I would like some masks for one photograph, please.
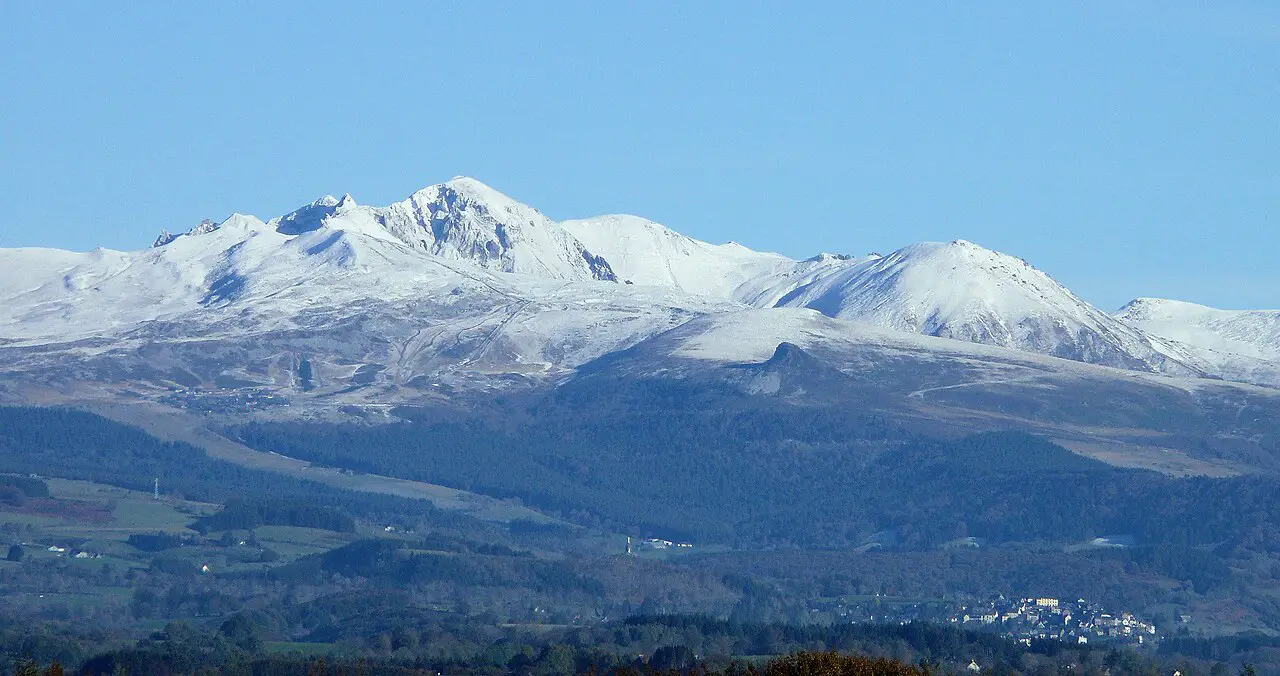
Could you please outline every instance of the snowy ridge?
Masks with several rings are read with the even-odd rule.
[[[680,235],[659,224],[632,216],[617,215],[565,222],[564,226],[592,249],[603,254],[626,281],[730,300],[757,308],[784,307],[810,308],[833,318],[853,320],[902,331],[1035,352],[1080,361],[1131,369],[1199,376],[1203,370],[1195,356],[1179,345],[1153,338],[1077,298],[1050,277],[1021,260],[964,241],[913,244],[887,256],[871,255],[859,258],[825,254],[803,261],[754,252],[734,244],[716,246]]]
[[[393,297],[431,289],[430,280],[451,276],[448,270],[386,235],[379,237],[327,225],[291,237],[251,216],[235,215],[197,236],[180,236],[161,246],[134,252],[99,250],[87,253],[53,252],[46,250],[0,250],[0,264],[11,270],[24,270],[24,276],[0,276],[0,294],[6,301],[0,311],[0,328],[6,338],[41,341],[78,339],[136,328],[139,323],[199,316],[212,321],[223,308],[231,312],[251,308],[266,315],[287,316],[318,304],[337,304],[376,294]]]
[[[1148,333],[1206,350],[1262,360],[1280,362],[1280,310],[1223,310],[1187,302],[1152,298],[1140,298],[1133,300],[1114,314],[1117,318]]]
[[[396,241],[436,257],[472,263],[489,270],[555,279],[591,279],[609,281],[616,279],[607,262],[592,253],[563,228],[529,206],[520,203],[473,179],[460,177],[419,190],[404,201],[385,207],[359,206],[349,194],[340,199],[327,195],[286,215],[271,220],[266,224],[282,236],[299,236],[325,227],[388,241]],[[210,234],[223,226],[207,221],[180,236],[163,231],[153,247],[165,247],[181,238]]]
[[[940,338],[1132,370],[1189,377],[1217,376],[1280,387],[1280,312],[1225,312],[1171,301],[1139,300],[1114,317],[1090,305],[1023,260],[963,241],[912,244],[886,256],[821,255],[800,262],[732,243],[713,246],[636,216],[612,215],[559,223],[473,179],[457,178],[428,187],[387,208],[359,205],[351,196],[322,198],[271,221],[236,214],[219,223],[208,221],[180,235],[162,234],[151,248],[133,252],[101,250],[79,253],[41,249],[0,250],[0,346],[72,345],[81,340],[132,335],[154,342],[196,339],[238,341],[270,331],[348,331],[351,325],[372,322],[387,340],[402,340],[396,360],[421,364],[453,363],[498,372],[556,374],[699,317],[722,317],[721,325],[760,333],[736,338],[769,355],[781,341],[806,346],[805,327],[820,326],[822,335],[846,332],[862,341],[914,334],[933,337],[920,350],[936,349]],[[741,314],[745,324],[726,319]]]
[[[828,280],[836,279],[845,272],[865,263],[878,259],[880,255],[874,254],[862,257],[838,254],[823,253],[805,260],[796,262],[786,268],[780,269],[771,274],[760,276],[737,288],[733,298],[749,306],[763,308],[781,306],[783,299],[793,295],[801,288],[816,288]]]
[[[713,245],[675,232],[660,224],[636,216],[624,215],[606,215],[587,219],[565,221],[560,224],[593,251],[606,259],[620,279],[639,285],[666,287],[689,294],[731,298],[739,287],[755,279],[791,268],[795,264],[792,260],[776,254],[757,252],[735,243]]]
[[[886,256],[844,260],[820,260],[790,288],[780,287],[755,299],[762,306],[775,296],[773,306],[813,308],[830,317],[866,322],[902,331],[1010,348],[1103,365],[1184,375],[1198,375],[1200,370],[1180,347],[1154,340],[1083,301],[1041,271],[1018,258],[995,252],[960,239],[949,243],[923,243],[911,245]]]

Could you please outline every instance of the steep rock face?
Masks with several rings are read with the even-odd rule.
[[[569,232],[533,208],[520,203],[473,179],[456,178],[448,182],[424,188],[403,201],[384,208],[371,210],[373,215],[394,236],[409,245],[443,258],[471,262],[489,270],[555,279],[616,281],[616,277],[607,260],[591,252]]]
[[[747,393],[789,396],[822,393],[827,396],[835,396],[847,388],[851,378],[832,366],[815,357],[797,345],[785,341],[779,344],[772,357],[763,363],[743,365],[740,369],[750,376],[743,382],[743,388]]]
[[[1280,361],[1280,310],[1257,310],[1251,311],[1223,310],[1181,301],[1139,297],[1114,314],[1120,320],[1154,335],[1208,350],[1270,361]]]
[[[631,215],[607,215],[592,218],[566,221],[560,224],[594,252],[606,258],[620,279],[634,284],[669,288],[685,293],[723,298],[733,297],[737,288],[757,278],[790,268],[795,262],[780,255],[754,251],[735,243],[714,245],[677,233],[658,223]]]
[[[200,235],[215,231],[220,227],[220,224],[215,222],[210,219],[203,219],[201,223],[184,233],[174,234],[164,228],[153,242],[152,247],[156,248],[164,246],[172,242],[185,235],[190,236]]]
[[[810,307],[832,317],[868,322],[892,329],[1035,352],[1046,355],[1123,368],[1189,375],[1200,373],[1180,347],[1154,339],[1081,300],[1053,279],[1020,259],[960,240],[947,243],[920,243],[895,251],[891,255],[832,264],[776,301],[776,307]]]

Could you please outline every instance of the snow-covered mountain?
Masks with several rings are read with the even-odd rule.
[[[886,256],[832,262],[790,289],[773,303],[780,307],[808,307],[834,318],[856,320],[904,331],[1004,347],[1115,367],[1190,375],[1199,373],[1186,350],[1132,328],[1082,300],[1041,271],[1022,260],[961,240],[944,243],[928,242],[907,246]]]
[[[814,309],[830,317],[864,322],[897,330],[999,346],[1123,368],[1192,375],[1202,372],[1192,352],[1169,341],[1153,338],[1081,300],[1050,277],[1021,260],[964,241],[913,244],[887,256],[869,255],[864,257],[824,254],[801,262],[770,254],[760,254],[734,244],[715,246],[673,232],[663,226],[633,216],[608,216],[564,223],[569,230],[611,262],[623,279],[731,300],[757,308],[798,307]]]
[[[442,257],[472,262],[491,270],[557,279],[615,281],[615,274],[606,261],[591,252],[569,232],[537,211],[471,178],[459,177],[445,183],[431,186],[415,193],[406,200],[382,209],[370,209],[369,214],[403,242]]]
[[[1201,343],[1166,332],[1159,339],[1146,331],[1134,312],[1115,318],[1087,304],[1045,274],[1019,259],[961,241],[911,245],[885,256],[820,255],[802,262],[730,244],[710,245],[635,216],[607,216],[559,223],[473,179],[458,178],[426,188],[387,208],[358,205],[351,196],[326,197],[269,221],[237,214],[219,223],[207,221],[179,235],[163,233],[148,250],[76,253],[39,249],[0,250],[0,350],[39,348],[13,357],[12,363],[45,363],[63,348],[81,359],[89,343],[97,352],[200,341],[206,354],[223,354],[209,344],[258,345],[234,368],[236,382],[294,382],[290,369],[305,354],[330,353],[334,383],[367,366],[365,381],[404,385],[454,369],[459,379],[485,374],[555,377],[609,352],[629,347],[696,317],[805,311],[840,320],[823,331],[879,331],[894,335],[920,334],[1126,369],[1183,376],[1209,375],[1280,385],[1280,364],[1260,347],[1254,356],[1222,358]],[[199,359],[206,374],[217,375],[218,360],[184,352],[158,379],[188,368],[178,363]],[[778,334],[760,348],[771,354],[779,341],[804,345],[804,335]],[[213,376],[186,374],[179,381],[202,382]]]
[[[382,229],[352,221],[334,222],[292,236],[254,217],[236,214],[213,227],[202,226],[149,249],[131,252],[100,250],[84,253],[24,249],[0,251],[0,268],[25,272],[0,276],[0,336],[31,341],[64,341],[133,329],[142,322],[201,316],[207,320],[221,313],[249,310],[282,317],[316,305],[339,304],[363,297],[398,295],[432,287],[431,281],[453,275],[445,265],[408,247]]]
[[[1151,334],[1203,349],[1269,361],[1280,361],[1280,310],[1223,310],[1182,301],[1148,298],[1140,298],[1132,301],[1115,313],[1116,317]]]
[[[790,259],[776,254],[756,252],[736,243],[714,245],[685,236],[649,220],[629,215],[607,215],[593,218],[565,221],[560,224],[594,252],[604,257],[620,279],[636,284],[669,288],[686,293],[727,299],[735,297],[738,289],[749,282],[791,269],[796,264]]]
[[[327,195],[287,215],[273,219],[267,224],[278,233],[292,237],[321,229],[356,233],[376,239],[395,240],[438,258],[466,262],[490,270],[548,279],[615,281],[616,277],[605,260],[595,255],[565,229],[537,211],[471,178],[460,177],[419,190],[403,201],[384,207],[359,206],[349,194],[340,199]],[[183,236],[194,237],[212,232],[222,227],[207,221]],[[156,246],[165,246],[179,238],[164,231],[156,241]]]
[[[489,286],[499,285],[490,275],[500,271],[536,286],[551,280],[585,280],[613,286],[614,275],[605,260],[589,252],[576,238],[543,215],[471,179],[457,179],[421,190],[403,202],[382,208],[357,205],[353,198],[325,196],[291,213],[268,221],[236,213],[218,224],[208,220],[178,236],[163,232],[150,249],[128,252],[101,249],[85,253],[37,249],[0,250],[0,336],[9,341],[66,341],[135,328],[139,323],[199,316],[208,321],[221,311],[261,313],[270,317],[286,317],[314,307],[340,307],[366,299],[390,299],[449,292],[460,280],[481,278]]]
[[[623,280],[736,301],[754,307],[801,307],[814,309],[830,317],[865,322],[897,330],[999,346],[1123,368],[1192,375],[1201,374],[1193,354],[1169,341],[1153,338],[1085,302],[1045,274],[1021,260],[964,241],[913,244],[887,256],[856,257],[826,254],[802,261],[752,251],[736,244],[714,245],[695,240],[639,217],[618,215],[564,222],[564,226],[594,251],[604,256]]]

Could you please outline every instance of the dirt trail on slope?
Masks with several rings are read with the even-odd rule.
[[[348,490],[427,500],[438,508],[462,512],[483,520],[498,522],[527,521],[542,523],[563,523],[557,519],[514,503],[439,485],[373,474],[350,473],[270,452],[258,451],[209,430],[199,418],[181,410],[147,401],[115,402],[101,399],[54,396],[41,397],[38,405],[74,407],[91,412],[120,423],[137,427],[162,440],[187,443],[205,450],[209,456],[252,469],[274,472]]]

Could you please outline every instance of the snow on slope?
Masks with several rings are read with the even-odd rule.
[[[1031,367],[1044,372],[1071,373],[1104,373],[1113,369],[1095,365],[1069,362],[1032,353],[893,330],[869,324],[832,318],[807,308],[767,308],[705,315],[639,344],[639,348],[681,358],[725,364],[758,363],[769,359],[781,343],[787,342],[813,352],[856,377],[862,372],[885,366],[883,359],[891,355],[909,355],[920,361],[952,361],[976,365],[996,373],[1009,366]],[[858,353],[872,346],[877,356],[870,361]],[[930,369],[924,368],[921,373],[927,378]],[[1149,375],[1154,379],[1164,380],[1163,376]]]
[[[365,297],[387,298],[429,292],[458,277],[450,268],[384,233],[362,231],[368,224],[357,219],[333,221],[291,237],[251,216],[234,215],[215,227],[179,236],[162,245],[135,252],[100,250],[84,253],[13,250],[0,250],[0,267],[25,270],[27,274],[0,276],[0,336],[34,342],[67,341],[132,329],[142,322],[197,317],[212,322],[220,311],[250,311],[261,317],[285,317],[311,305],[341,305]]]
[[[309,304],[430,292],[435,282],[425,283],[423,275],[433,280],[484,275],[485,271],[515,273],[534,280],[614,280],[607,261],[589,252],[576,238],[541,214],[472,179],[458,178],[419,191],[406,200],[385,208],[360,206],[349,195],[340,199],[328,196],[266,223],[254,217],[236,214],[218,224],[208,220],[178,236],[163,231],[151,248],[133,252],[103,250],[81,253],[36,249],[0,250],[0,336],[10,339],[71,339],[102,334],[138,324],[238,302],[259,302],[305,284]]]
[[[1052,279],[1021,260],[962,241],[911,245],[886,257],[872,255],[861,258],[825,254],[802,262],[755,252],[736,245],[715,246],[680,235],[660,225],[638,217],[617,215],[565,222],[564,226],[592,249],[607,258],[621,278],[640,284],[669,288],[696,295],[730,299],[754,307],[800,307],[814,309],[830,317],[856,320],[896,330],[1023,350],[1086,362],[1150,371],[1192,375],[1199,372],[1196,356],[1179,345],[1149,337],[1082,301]]]
[[[267,226],[284,236],[301,236],[324,227],[388,242],[397,242],[443,259],[468,262],[492,271],[522,274],[545,279],[591,279],[611,281],[615,278],[607,262],[589,251],[567,231],[531,207],[518,202],[474,179],[460,177],[421,189],[403,201],[384,207],[359,206],[349,194],[340,199],[327,195],[291,213],[268,221]],[[154,246],[165,247],[184,238],[194,238],[220,230],[223,225],[207,222],[183,235],[161,234]],[[205,239],[206,246],[216,243]]]
[[[560,224],[581,241],[591,251],[605,258],[619,278],[640,285],[664,287],[695,295],[730,298],[738,287],[755,279],[794,267],[794,261],[776,254],[757,252],[735,243],[713,245],[675,232],[660,224],[639,217],[627,215],[606,215],[587,219],[565,221]]]
[[[40,250],[11,250],[0,252],[0,264],[6,268],[21,267],[28,271],[21,280],[0,276],[0,297],[5,298],[0,318],[6,338],[41,336],[63,339],[107,333],[116,328],[126,328],[138,322],[190,311],[211,295],[231,292],[235,285],[228,274],[236,261],[278,248],[284,239],[256,218],[236,214],[215,228],[203,228],[199,235],[174,237],[167,245],[130,253],[100,249],[85,253],[58,252],[55,256]]]
[[[1212,351],[1271,361],[1280,361],[1280,310],[1262,310],[1252,311],[1222,310],[1182,301],[1148,298],[1139,298],[1124,306],[1115,315],[1118,319],[1154,335]]]
[[[321,308],[334,317],[386,303],[432,301],[465,289],[486,289],[471,300],[492,299],[495,322],[479,353],[565,365],[604,346],[618,347],[694,315],[743,311],[743,307],[812,309],[830,317],[901,331],[1015,349],[1103,365],[1178,375],[1215,375],[1280,385],[1280,368],[1246,356],[1229,358],[1148,334],[1081,301],[1051,278],[1019,259],[963,242],[915,244],[883,257],[818,256],[801,262],[731,244],[710,245],[633,216],[605,216],[560,224],[473,179],[459,178],[420,190],[402,202],[386,207],[359,206],[351,197],[326,197],[268,222],[237,214],[221,223],[206,222],[182,235],[163,234],[152,248],[136,252],[97,251],[82,254],[38,249],[0,250],[0,342],[49,343],[108,335],[153,320],[210,322],[236,333],[231,317],[283,327],[302,310]],[[1275,334],[1251,328],[1265,345],[1276,346]],[[618,276],[635,284],[598,283]],[[1249,326],[1263,326],[1250,314]]]
[[[796,261],[778,254],[754,251],[735,242],[715,245],[683,235],[652,221],[632,215],[607,215],[590,218],[565,221],[560,223],[591,250],[603,256],[621,279],[635,284],[668,288],[689,294],[734,301],[754,307],[770,307],[789,292],[830,274],[835,270],[870,259],[824,253],[804,261]]]
[[[807,307],[836,318],[862,321],[893,329],[1027,351],[1108,366],[1180,374],[1196,374],[1199,370],[1189,363],[1190,355],[1179,346],[1150,338],[1079,299],[1052,278],[1019,259],[960,240],[947,243],[922,243],[908,246],[887,256],[832,263],[776,300],[779,307]]]
[[[1012,385],[1056,389],[1074,379],[1113,380],[1123,375],[1124,382],[1143,382],[1190,391],[1215,381],[1118,370],[1111,367],[1059,359],[1030,352],[898,331],[870,324],[836,319],[807,308],[766,308],[707,314],[689,321],[672,330],[648,338],[626,351],[604,359],[606,368],[589,364],[583,372],[589,376],[604,370],[644,377],[663,375],[688,376],[705,372],[707,363],[726,365],[761,363],[771,358],[782,343],[792,343],[827,365],[838,369],[866,388],[905,391],[921,396],[954,388]]]
[[[789,266],[755,278],[735,289],[734,300],[753,307],[764,308],[778,306],[781,300],[791,295],[801,288],[811,288],[815,285],[837,277],[844,271],[879,258],[879,254],[872,254],[861,258],[848,255],[824,253],[802,261],[794,262]]]
[[[424,188],[403,201],[385,208],[369,210],[370,215],[384,225],[387,230],[405,243],[444,258],[468,261],[491,270],[545,278],[613,281],[616,277],[606,260],[594,254],[570,233],[533,208],[520,203],[473,179],[458,177],[448,182]]]

